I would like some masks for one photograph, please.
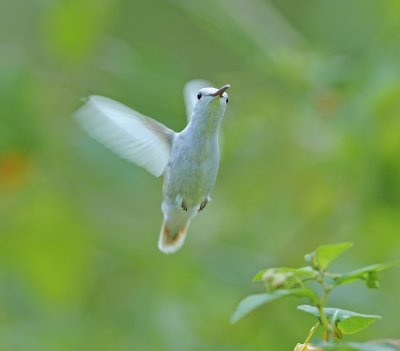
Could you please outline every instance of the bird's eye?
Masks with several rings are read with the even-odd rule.
[[[226,103],[228,103],[229,99],[228,101],[228,97],[226,100]]]
[[[200,100],[202,96],[203,95],[199,92],[197,96],[198,100]]]

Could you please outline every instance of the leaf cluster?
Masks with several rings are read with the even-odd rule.
[[[316,329],[321,325],[324,330],[324,342],[320,343],[315,349],[328,350],[336,350],[387,351],[400,350],[400,348],[392,345],[373,343],[348,343],[338,342],[347,334],[353,334],[365,329],[381,317],[377,315],[363,314],[338,308],[326,307],[326,303],[329,295],[333,290],[345,284],[349,284],[358,281],[364,281],[367,288],[374,289],[379,288],[379,273],[400,263],[400,260],[365,266],[358,269],[342,273],[334,273],[327,270],[333,261],[346,251],[352,248],[353,244],[349,242],[320,246],[312,252],[304,256],[307,266],[298,268],[283,267],[269,268],[261,271],[256,274],[253,280],[264,284],[266,289],[265,293],[248,296],[241,301],[232,315],[231,322],[236,322],[260,306],[278,299],[289,296],[305,298],[309,301],[308,305],[298,305],[298,310],[314,315],[317,320],[316,325],[311,330],[304,344],[298,344],[295,350],[309,350],[314,349],[309,343]],[[319,289],[314,288],[319,285]]]

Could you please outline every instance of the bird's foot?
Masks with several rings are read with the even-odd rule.
[[[208,196],[200,205],[198,212],[202,211],[206,206],[208,202]]]
[[[181,206],[184,211],[187,211],[188,210],[187,205],[185,201],[182,201]]]

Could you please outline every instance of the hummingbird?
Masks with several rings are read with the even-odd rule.
[[[161,207],[163,215],[163,222],[159,236],[158,245],[160,251],[166,254],[174,253],[182,247],[191,221],[197,214],[205,208],[210,199],[210,193],[216,181],[220,157],[218,135],[228,101],[227,91],[231,85],[227,84],[218,89],[210,86],[208,82],[201,80],[192,80],[185,85],[184,94],[188,124],[181,132],[175,132],[161,123],[109,98],[95,95],[89,96],[86,103],[74,114],[84,130],[95,139],[123,158],[145,168],[156,177],[164,175],[163,188],[163,199]]]

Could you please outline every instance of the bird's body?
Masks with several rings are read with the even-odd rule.
[[[188,209],[200,206],[200,205],[209,194],[215,183],[218,169],[219,158],[217,140],[216,136],[207,136],[197,140],[190,135],[182,134],[176,138],[172,147],[171,157],[165,172],[163,195],[164,194],[164,202],[169,203],[181,196]]]
[[[183,244],[188,226],[192,218],[205,207],[209,200],[209,196],[217,177],[219,162],[219,153],[218,136],[220,127],[228,98],[225,92],[229,87],[229,84],[220,89],[210,88],[201,89],[197,95],[197,102],[193,100],[194,91],[189,86],[198,87],[203,81],[192,81],[186,87],[188,111],[190,115],[189,122],[186,128],[180,133],[175,133],[161,124],[130,109],[114,101],[100,97],[91,97],[88,102],[76,115],[86,129],[95,137],[107,145],[123,157],[143,166],[156,175],[164,174],[162,211],[164,215],[164,219],[159,240],[159,249],[165,253],[172,253],[178,250]],[[136,119],[135,123],[128,119],[127,113]],[[112,130],[115,124],[115,130],[106,131],[110,126]],[[146,160],[146,148],[149,154]],[[128,129],[130,136],[125,134]],[[98,127],[97,123],[103,123]]]
[[[197,121],[195,115],[184,130],[177,135],[172,146],[171,154],[169,162],[165,171],[164,181],[162,210],[164,214],[164,224],[162,232],[160,235],[159,246],[162,250],[175,249],[175,246],[183,245],[183,241],[177,240],[174,245],[169,245],[169,238],[179,236],[179,230],[186,227],[197,213],[209,200],[209,195],[215,183],[218,171],[219,161],[218,128],[219,129],[220,120],[211,120],[210,116],[208,117],[209,121]]]

